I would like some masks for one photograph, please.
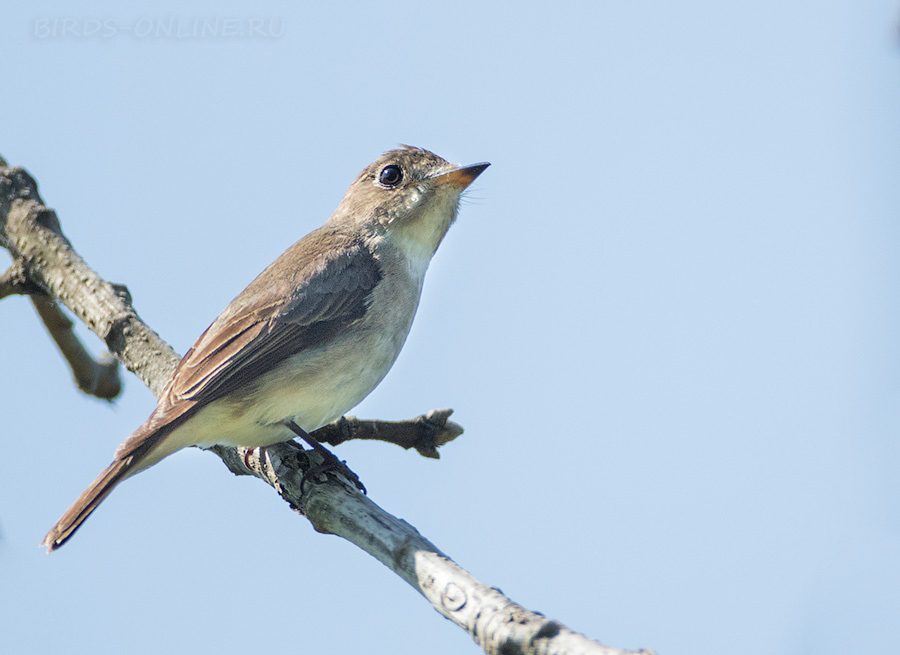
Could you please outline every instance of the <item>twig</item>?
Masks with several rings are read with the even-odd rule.
[[[118,396],[122,388],[118,362],[110,353],[105,353],[98,359],[94,359],[84,347],[74,331],[72,322],[49,296],[41,295],[32,295],[31,300],[38,314],[69,365],[77,385],[82,392],[104,399],[110,400]]]
[[[454,410],[447,408],[432,410],[411,420],[395,422],[371,420],[360,420],[353,417],[344,417],[314,432],[313,436],[320,442],[335,446],[352,439],[377,440],[393,443],[406,449],[415,448],[422,456],[437,459],[441,457],[436,449],[463,434],[463,428],[458,424],[448,419]]]
[[[42,293],[38,287],[30,282],[25,272],[24,267],[20,261],[15,261],[11,267],[0,276],[0,300],[11,295],[27,295],[31,294]]]

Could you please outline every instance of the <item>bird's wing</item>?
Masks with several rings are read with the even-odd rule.
[[[148,465],[147,458],[167,435],[202,406],[244,385],[290,356],[319,343],[335,330],[364,316],[368,306],[368,299],[381,277],[380,270],[372,254],[354,239],[320,229],[297,243],[246,288],[199,339],[178,366],[168,389],[152,416],[117,449],[114,461],[80,497],[46,536],[43,543],[51,551],[62,545],[121,481]]]
[[[155,411],[116,451],[116,459],[130,458],[136,467],[168,434],[202,407],[242,387],[286,359],[327,339],[333,331],[363,317],[368,309],[370,296],[383,275],[374,256],[356,237],[322,227],[297,242],[238,295],[198,340],[178,365],[167,390],[163,394]]]
[[[336,330],[363,317],[368,308],[370,295],[381,278],[380,268],[372,254],[358,242],[347,240],[338,244],[313,242],[304,245],[304,239],[287,252],[239,295],[201,337],[180,363],[173,378],[169,398],[177,403],[207,404],[241,387],[284,360],[324,341]]]

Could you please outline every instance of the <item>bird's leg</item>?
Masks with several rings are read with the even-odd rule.
[[[291,420],[287,422],[287,427],[322,456],[324,460],[322,464],[311,468],[303,474],[303,479],[301,482],[301,488],[303,481],[320,473],[335,470],[342,474],[356,486],[362,493],[366,494],[366,488],[355,473],[347,467],[345,462],[339,459],[302,428],[295,421]]]

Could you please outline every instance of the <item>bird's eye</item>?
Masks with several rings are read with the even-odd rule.
[[[401,168],[396,165],[392,164],[384,167],[379,174],[379,183],[388,187],[396,187],[401,181],[403,176]]]

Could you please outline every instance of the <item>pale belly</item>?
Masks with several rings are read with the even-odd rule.
[[[421,287],[417,280],[407,278],[391,289],[386,286],[376,291],[396,299],[398,290],[405,294],[407,302],[400,303],[380,302],[385,298],[373,297],[373,308],[348,335],[313,350],[304,351],[257,379],[247,388],[216,401],[203,408],[167,438],[173,449],[194,445],[207,446],[216,444],[234,446],[259,447],[290,440],[295,436],[285,425],[290,419],[310,432],[342,416],[365,398],[387,374],[400,352],[413,320]]]
[[[401,262],[384,262],[386,275],[373,294],[369,310],[363,318],[342,336],[318,347],[304,350],[240,389],[205,406],[163,438],[134,471],[148,467],[170,454],[185,447],[217,445],[255,447],[267,446],[290,440],[295,436],[285,425],[291,420],[310,432],[340,417],[364,399],[386,375],[400,352],[415,315],[427,262],[416,268]]]

